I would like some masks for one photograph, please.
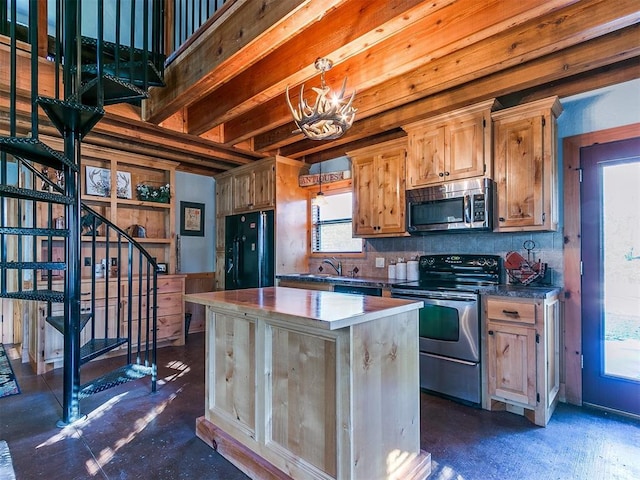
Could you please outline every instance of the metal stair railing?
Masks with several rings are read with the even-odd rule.
[[[125,381],[151,374],[153,392],[156,388],[157,282],[156,263],[141,245],[108,220],[80,202],[81,143],[84,137],[104,115],[103,104],[124,102],[138,104],[145,98],[149,87],[163,85],[163,0],[110,1],[117,11],[113,38],[105,41],[104,0],[97,0],[99,27],[93,36],[82,36],[81,6],[92,5],[76,0],[48,0],[55,8],[55,38],[47,40],[45,50],[54,65],[53,98],[40,95],[38,64],[38,1],[19,2],[29,7],[27,24],[18,25],[17,0],[0,0],[0,35],[8,35],[10,53],[7,127],[0,126],[0,289],[2,297],[46,302],[48,322],[64,335],[63,410],[61,426],[80,418],[79,399]],[[80,385],[80,364],[126,345],[126,365],[105,377]],[[83,245],[90,245],[90,263],[95,266],[98,255],[116,259],[118,271],[106,270],[104,279],[98,280],[93,267],[90,273],[90,308],[81,307],[84,301],[81,258],[84,254]],[[30,48],[30,107],[18,106],[18,50],[23,49],[25,38]],[[64,152],[55,151],[39,139],[39,106],[64,140]],[[100,280],[105,282],[105,306],[98,305],[94,294]],[[109,305],[109,287],[114,274],[117,302],[115,306]],[[82,212],[93,226],[93,234],[82,230]],[[128,16],[130,26],[128,44],[122,41],[125,36],[121,28]],[[96,236],[97,221],[102,223],[106,235]],[[55,303],[62,306],[62,315],[52,314]],[[53,252],[57,244],[63,245],[59,259]],[[60,183],[49,178],[49,171],[56,171]],[[102,322],[97,318],[97,309],[105,310]],[[30,117],[29,129],[22,124],[26,116]],[[141,38],[136,24],[144,25]],[[131,5],[127,14],[123,5]],[[20,76],[23,85],[28,79]]]

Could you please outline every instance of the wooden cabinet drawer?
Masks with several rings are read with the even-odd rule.
[[[181,295],[184,290],[184,277],[170,277],[159,275],[157,281],[158,293],[160,294],[172,292],[179,292]]]
[[[487,301],[487,318],[493,320],[498,320],[522,323],[534,325],[536,321],[536,303],[514,302],[513,300],[490,298]]]
[[[157,280],[157,290],[158,294],[174,292],[183,292],[184,276],[162,275],[158,275]],[[132,286],[132,291],[133,295],[138,295],[139,291],[139,279],[134,279],[131,284]],[[143,280],[142,285],[142,294],[146,296],[147,282]],[[127,289],[126,282],[123,286],[125,292]]]
[[[170,315],[168,316],[158,317],[157,326],[157,338],[158,342],[169,340],[179,339],[183,336],[184,322],[183,324],[184,319],[183,315]],[[132,338],[133,342],[137,342],[138,328],[138,322],[134,321],[132,324]],[[146,340],[146,332],[142,330],[141,335],[142,340]],[[122,335],[126,335],[126,326],[123,326]]]
[[[182,299],[182,293],[175,293],[173,294],[164,294],[158,295],[157,304],[158,309],[157,312],[158,317],[170,315],[184,314],[184,303]],[[132,310],[134,317],[137,317],[139,304],[141,307],[143,312],[146,312],[147,304],[147,297],[144,295],[139,303],[139,297],[132,297]]]

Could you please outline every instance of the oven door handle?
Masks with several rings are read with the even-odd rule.
[[[476,298],[475,294],[473,298],[460,296],[453,294],[442,294],[442,296],[434,294],[410,294],[394,293],[392,290],[392,298],[398,298],[412,300],[429,300],[450,301],[454,301],[467,302],[471,303],[477,301],[477,296]]]
[[[441,355],[434,354],[423,352],[421,352],[421,355],[425,355],[426,356],[443,360],[449,361],[466,365],[471,366],[475,366],[479,363],[477,362],[472,362],[458,359],[450,357],[441,356]]]

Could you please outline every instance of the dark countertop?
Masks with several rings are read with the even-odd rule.
[[[397,279],[393,279],[374,277],[360,277],[340,276],[327,274],[294,273],[276,275],[277,279],[290,281],[305,282],[328,283],[335,285],[348,285],[381,288],[390,288],[394,284],[403,282]],[[480,287],[480,293],[485,295],[526,298],[546,298],[560,293],[561,288],[552,286],[531,286],[511,285],[503,284],[505,285],[487,286]]]
[[[368,277],[358,276],[354,277],[348,276],[341,276],[329,274],[293,273],[291,274],[284,274],[276,275],[276,279],[301,282],[328,283],[336,285],[354,285],[366,287],[389,288],[394,284],[400,282],[398,279],[392,279],[376,277]]]

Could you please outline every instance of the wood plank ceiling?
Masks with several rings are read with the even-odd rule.
[[[142,111],[143,117],[167,134],[201,146],[204,141],[214,162],[209,165],[183,160],[182,169],[212,174],[259,157],[279,154],[313,163],[341,156],[348,150],[403,135],[402,125],[436,114],[497,96],[504,107],[551,95],[566,96],[640,77],[640,3],[636,0],[429,0],[280,0],[274,1],[238,0],[229,2],[217,19],[167,66],[165,88],[154,88]],[[328,84],[337,88],[347,76],[347,91],[356,90],[356,123],[343,137],[332,141],[312,141],[292,132],[295,128],[285,101],[284,88],[291,86],[293,104],[302,82],[306,89],[319,85],[319,77],[313,65],[317,57],[329,57],[336,66],[325,75]],[[247,153],[240,161],[228,156],[228,151]]]

